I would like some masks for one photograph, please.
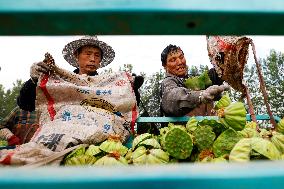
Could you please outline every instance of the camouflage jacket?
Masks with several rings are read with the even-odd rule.
[[[188,114],[190,116],[203,116],[212,115],[211,111],[213,106],[213,102],[208,104],[201,104],[199,101],[199,96],[202,91],[194,91],[186,88],[184,84],[184,80],[188,78],[181,78],[171,74],[166,73],[166,76],[162,82],[160,92],[161,102],[160,107],[162,116],[183,116]],[[212,82],[212,85],[220,85],[224,82],[218,76],[215,70],[213,68],[208,71],[208,74]]]

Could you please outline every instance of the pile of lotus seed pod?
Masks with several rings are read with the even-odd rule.
[[[169,123],[167,127],[160,128],[160,135],[155,135],[148,133],[138,135],[133,139],[131,149],[122,144],[118,136],[112,136],[100,144],[92,144],[87,147],[80,147],[65,156],[61,164],[65,166],[98,166],[129,165],[141,165],[162,164],[183,162],[246,162],[254,160],[284,160],[284,118],[278,124],[276,130],[267,129],[257,126],[257,122],[246,122],[246,112],[244,104],[240,102],[231,102],[228,94],[225,94],[215,105],[215,110],[219,118],[198,120],[192,116],[185,125]],[[0,146],[6,146],[7,142],[3,141]]]
[[[176,125],[170,122],[167,127],[161,128],[158,136],[148,133],[141,134],[135,137],[130,148],[125,147],[120,141],[118,137],[112,137],[98,145],[90,145],[87,149],[83,148],[77,149],[65,157],[63,163],[65,165],[143,165],[160,164],[184,162],[247,162],[253,160],[279,160],[284,159],[284,118],[278,124],[277,131],[266,129],[258,129],[256,122],[246,122],[246,111],[243,103],[239,102],[232,102],[226,93],[215,105],[215,109],[218,115],[218,119],[205,119],[198,121],[195,117],[191,117],[187,123],[183,125]]]

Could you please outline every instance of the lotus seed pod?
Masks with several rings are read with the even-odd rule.
[[[132,156],[133,160],[133,164],[135,165],[144,164],[155,164],[168,163],[169,159],[169,154],[160,149],[155,149],[147,150],[144,146],[140,146],[133,152]]]
[[[197,121],[195,117],[191,117],[188,121],[186,125],[186,128],[188,132],[192,133],[197,127],[198,119]]]
[[[147,149],[143,146],[138,146],[136,150],[132,152],[132,158],[134,162],[134,158],[137,163],[138,160],[138,162],[142,161],[140,162],[145,162],[146,154]]]
[[[164,135],[170,130],[169,127],[164,127],[159,129],[160,135]]]
[[[227,160],[223,157],[222,156],[217,158],[212,159],[212,161],[210,162],[215,163],[226,163],[229,161]]]
[[[279,160],[281,155],[279,151],[273,143],[268,140],[261,138],[251,138],[251,145],[252,149],[261,154],[262,155],[263,155],[271,160]]]
[[[162,147],[161,146],[158,141],[154,138],[149,138],[151,139],[147,139],[139,143],[138,146],[144,146],[148,149],[150,148],[154,148],[158,149]]]
[[[234,102],[236,103],[231,103],[229,106],[224,109],[224,113],[222,115],[218,115],[221,117],[220,120],[221,123],[228,127],[230,127],[237,131],[238,131],[242,130],[245,126],[246,122],[246,111],[243,103],[239,102]]]
[[[121,142],[120,141],[116,141],[109,139],[105,141],[98,147],[103,151],[109,153],[115,152],[115,151],[119,152],[121,156],[123,156],[127,153],[128,149],[127,147],[123,146]]]
[[[133,154],[132,149],[129,149],[125,156],[125,159],[129,162],[127,163],[132,164],[133,161],[132,152]]]
[[[93,156],[83,154],[83,155],[74,156],[70,158],[65,161],[64,165],[69,166],[87,165],[91,165],[95,164],[95,163],[97,159]]]
[[[166,134],[165,139],[165,148],[168,153],[173,157],[179,159],[185,159],[189,157],[191,153],[193,147],[192,140],[189,134],[185,131],[179,128],[173,128]]]
[[[260,137],[260,136],[257,130],[256,129],[248,128],[244,128],[243,130],[239,131],[237,131],[239,134],[240,135],[244,138],[247,138]]]
[[[218,109],[227,107],[228,106],[232,103],[232,102],[229,96],[228,92],[225,92],[221,99],[218,101],[216,103],[214,107],[214,109],[218,110]]]
[[[87,150],[86,149],[85,155],[95,156],[102,152],[103,151],[101,151],[99,146],[91,145],[90,145]]]
[[[284,118],[282,118],[279,123],[278,123],[276,128],[277,132],[284,134]]]
[[[284,135],[280,133],[275,132],[271,138],[271,142],[275,145],[281,154],[284,154]]]
[[[200,126],[194,131],[193,136],[194,134],[195,143],[200,151],[211,148],[212,144],[213,144],[214,140],[216,137],[215,133],[213,132],[211,127],[209,126]]]
[[[260,129],[259,136],[262,138],[270,139],[272,136],[272,132],[268,130],[264,129]]]
[[[96,165],[104,165],[108,166],[113,165],[128,165],[128,164],[127,160],[123,157],[121,156],[119,152],[114,152],[109,154],[105,156],[104,156],[96,161],[95,164]]]
[[[235,130],[231,129],[227,129],[227,130],[220,134],[216,140],[214,141],[213,146],[213,150],[215,157],[219,157],[223,156],[227,154],[229,155],[231,151],[237,142],[242,138]]]
[[[257,123],[252,121],[251,122],[247,122],[245,126],[245,128],[247,128],[256,129],[257,127]]]
[[[243,138],[234,146],[230,153],[229,157],[229,161],[232,162],[248,162],[250,159],[250,154],[252,150],[251,143],[251,139],[253,138]]]
[[[212,119],[205,119],[198,121],[198,126],[210,126],[213,130],[213,131],[217,136],[221,134],[221,133],[227,129],[224,125],[220,123],[220,121]]]
[[[202,90],[206,88],[207,87],[212,85],[212,81],[211,81],[209,76],[208,75],[207,71],[203,72],[200,76],[194,76],[189,78],[184,81],[184,83],[186,87],[187,88],[193,90]]]
[[[178,128],[182,130],[187,131],[186,127],[183,125],[176,125],[172,123],[169,123],[168,125],[169,129]]]
[[[138,144],[143,141],[150,138],[153,138],[153,135],[148,133],[143,133],[143,134],[136,136],[133,141],[132,146],[132,150],[135,150]]]
[[[151,155],[155,158],[159,160],[158,164],[159,163],[168,163],[169,161],[169,154],[166,152],[160,149],[150,149],[152,150],[148,150],[150,151],[150,155]]]
[[[86,154],[85,153],[85,147],[80,147],[74,150],[64,158],[64,161],[68,160],[70,158],[82,155]]]

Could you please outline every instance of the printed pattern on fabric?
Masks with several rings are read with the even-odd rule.
[[[94,144],[102,142],[111,135],[120,135],[122,142],[126,141],[130,135],[131,131],[131,123],[135,122],[138,110],[135,96],[128,73],[122,72],[93,76],[77,75],[62,69],[53,72],[51,75],[43,75],[39,80],[39,85],[37,89],[36,111],[38,112],[39,122],[40,127],[35,134],[29,143],[19,146],[14,150],[2,151],[0,155],[0,163],[22,165],[37,161],[75,145],[83,143],[88,144]]]

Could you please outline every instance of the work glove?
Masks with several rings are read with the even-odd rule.
[[[42,62],[36,62],[38,63],[33,63],[31,67],[30,68],[30,77],[31,77],[33,81],[37,81],[39,77],[41,74],[45,74],[49,72],[50,70],[49,66],[46,63]]]
[[[231,88],[226,84],[225,84],[218,86],[219,85],[214,85],[209,87],[205,90],[202,91],[199,96],[200,103],[208,103],[214,100],[216,97],[221,96],[222,92],[229,90]]]

